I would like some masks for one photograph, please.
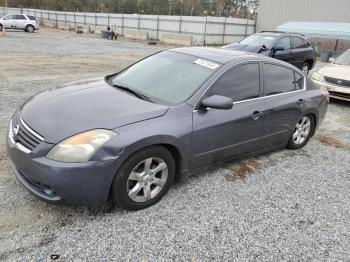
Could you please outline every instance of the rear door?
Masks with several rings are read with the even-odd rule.
[[[9,15],[5,17],[4,20],[4,27],[7,29],[15,29],[16,27],[16,22],[15,17],[16,19],[15,15]]]
[[[291,41],[291,64],[292,64],[299,68],[303,68],[302,67],[307,58],[306,57],[308,50],[306,43],[302,38],[296,36],[292,36],[290,37]]]
[[[261,109],[261,105],[258,99],[260,90],[260,76],[259,63],[254,62],[238,65],[227,71],[218,79],[208,91],[204,97],[215,95],[220,95],[233,98],[234,102],[232,109],[228,110],[209,109],[207,110],[195,110],[193,113],[193,129],[191,149],[191,169],[196,168],[229,159],[235,158],[256,150],[260,136],[262,125],[262,118],[258,113]]]
[[[286,36],[285,37],[281,37],[276,43],[275,48],[283,47],[284,49],[285,50],[277,51],[275,52],[273,57],[279,60],[281,60],[290,63],[291,59],[291,49],[290,38]]]
[[[264,120],[260,148],[269,148],[287,143],[292,131],[293,131],[296,123],[302,116],[304,111],[303,107],[304,103],[302,96],[304,88],[304,77],[297,72],[287,67],[271,63],[263,63],[263,98],[260,99],[264,101]]]

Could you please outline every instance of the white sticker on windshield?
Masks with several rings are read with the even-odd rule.
[[[194,64],[196,64],[209,68],[214,70],[215,69],[219,67],[219,64],[209,61],[202,59],[198,59],[194,61]]]

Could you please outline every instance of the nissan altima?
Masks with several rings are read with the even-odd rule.
[[[154,204],[162,198],[177,177],[183,173],[218,163],[284,148],[299,149],[307,143],[324,118],[327,110],[328,93],[317,86],[299,70],[290,64],[260,55],[238,51],[210,48],[178,48],[160,52],[144,59],[117,73],[98,79],[75,82],[42,92],[28,99],[14,114],[10,122],[7,143],[8,154],[15,174],[24,187],[36,196],[48,202],[71,205],[94,206],[102,205],[110,199],[120,207],[131,210],[142,209]]]

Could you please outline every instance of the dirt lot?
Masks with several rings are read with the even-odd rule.
[[[148,209],[136,212],[126,212],[116,208],[87,209],[55,206],[44,203],[30,195],[16,180],[8,165],[5,146],[7,128],[12,112],[28,97],[40,91],[65,82],[99,76],[114,72],[141,58],[166,47],[150,46],[137,42],[111,41],[89,36],[82,36],[67,32],[60,32],[43,28],[39,33],[8,32],[6,37],[0,37],[0,244],[0,260],[11,261],[51,261],[50,256],[55,253],[60,256],[59,261],[284,261],[350,261],[350,104],[332,101],[326,119],[315,136],[305,148],[297,151],[283,150],[237,163],[232,163],[188,177],[174,186],[160,203]]]

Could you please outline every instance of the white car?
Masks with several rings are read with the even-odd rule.
[[[8,14],[0,19],[0,30],[1,32],[3,28],[8,29],[18,29],[23,30],[27,32],[33,33],[35,30],[39,30],[39,26],[34,16],[27,15],[21,14]]]
[[[330,61],[331,63],[328,65],[311,74],[311,79],[318,84],[327,88],[328,92],[330,93],[330,97],[343,100],[350,101],[350,49],[349,49],[335,59],[331,58]]]

